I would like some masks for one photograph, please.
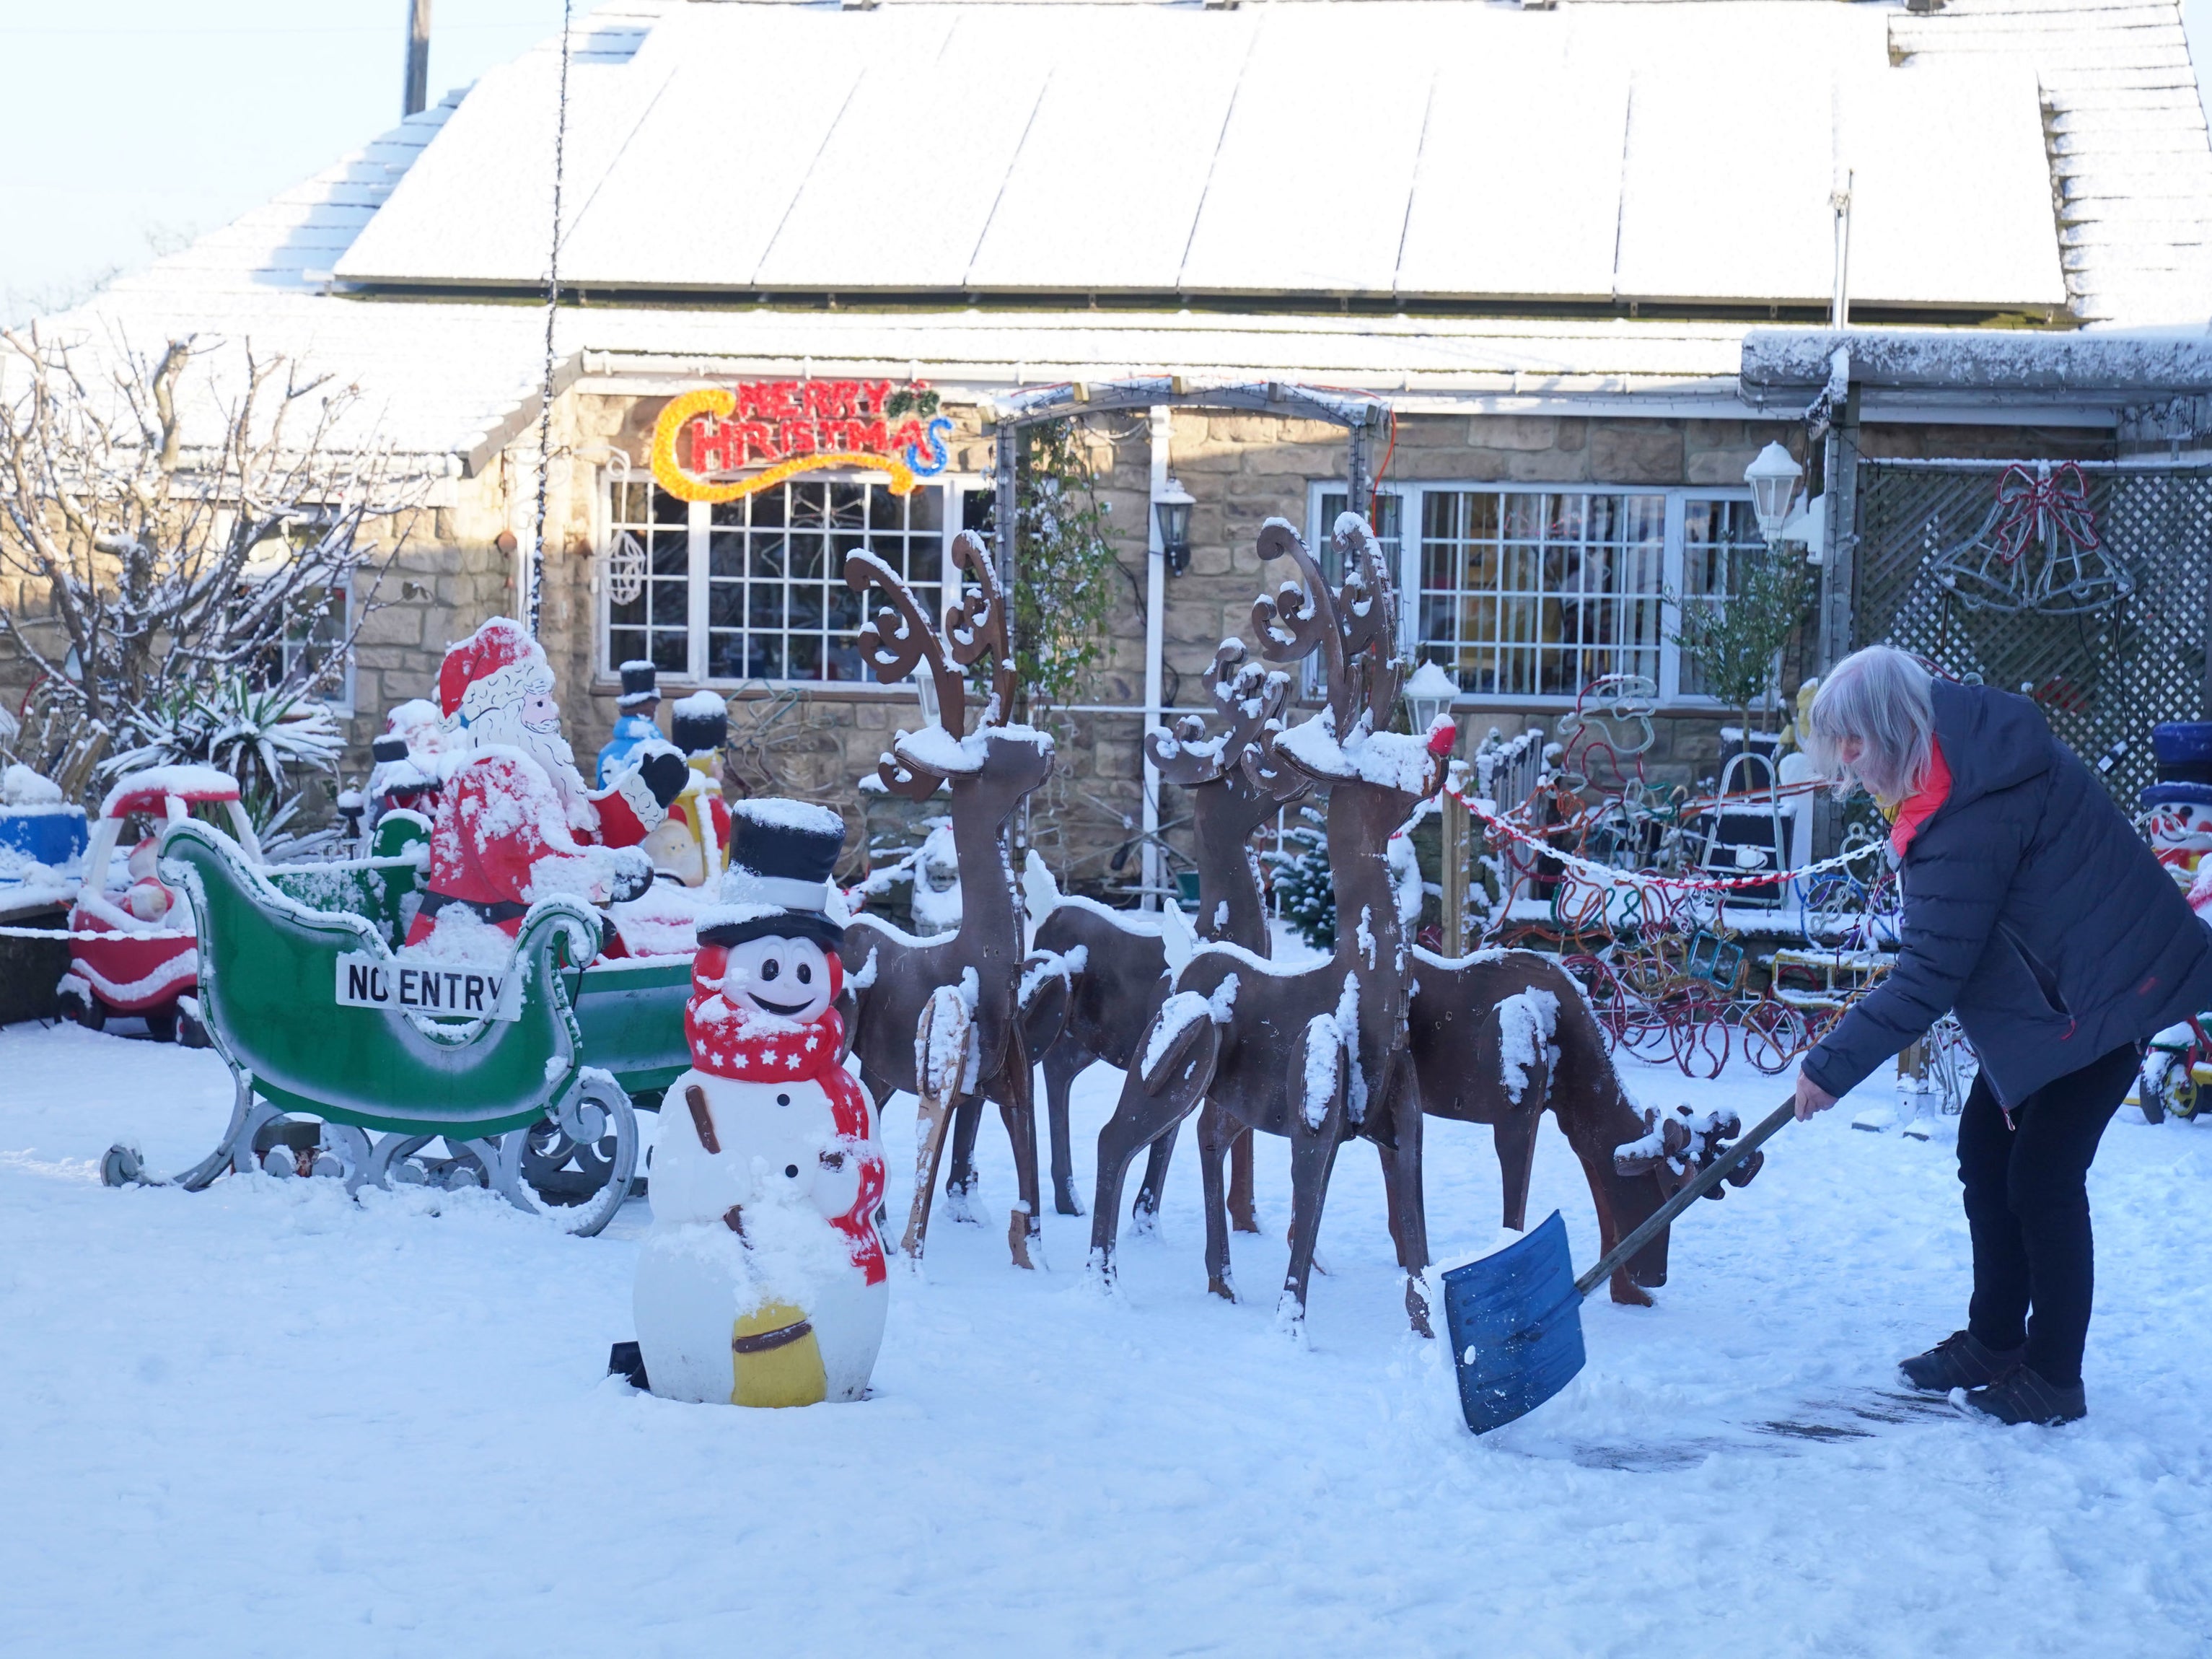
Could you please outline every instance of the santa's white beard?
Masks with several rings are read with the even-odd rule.
[[[556,730],[535,730],[514,718],[508,710],[495,710],[471,722],[469,730],[477,744],[497,744],[515,748],[538,762],[550,776],[572,822],[588,821],[588,788],[575,765],[573,748]]]

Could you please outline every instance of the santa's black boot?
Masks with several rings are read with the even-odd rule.
[[[2002,1351],[1991,1349],[1965,1330],[1960,1329],[1928,1351],[1899,1362],[1899,1370],[1915,1389],[1947,1395],[1955,1388],[1976,1389],[1992,1383],[2024,1358],[2025,1347]]]

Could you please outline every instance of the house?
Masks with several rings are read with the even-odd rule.
[[[917,715],[911,687],[876,685],[857,661],[842,552],[864,544],[927,585],[954,532],[989,514],[996,422],[1025,389],[1159,378],[1161,410],[1086,416],[1082,429],[1129,577],[1085,694],[1056,717],[1061,768],[1036,822],[1066,881],[1100,888],[1144,821],[1139,733],[1162,708],[1191,708],[1216,643],[1246,629],[1260,524],[1279,514],[1320,535],[1346,501],[1347,433],[1291,394],[1303,387],[1373,405],[1374,522],[1401,566],[1409,643],[1456,677],[1464,731],[1554,722],[1596,674],[1640,672],[1659,690],[1654,775],[1685,781],[1711,769],[1718,714],[1670,643],[1674,606],[1726,590],[1729,557],[1760,542],[1743,472],[1770,441],[1827,475],[1840,441],[1862,457],[2102,461],[2198,451],[2211,424],[2212,158],[2175,0],[1708,0],[1518,8],[1476,1],[616,0],[579,23],[568,65],[551,40],[47,327],[100,349],[181,335],[289,354],[362,387],[358,438],[392,445],[432,478],[430,504],[361,631],[349,695],[357,744],[385,708],[428,689],[443,643],[524,601],[535,537],[541,389],[553,392],[542,623],[580,753],[602,739],[625,658],[651,657],[672,691],[711,684],[732,696],[745,783],[848,803],[894,726]],[[943,464],[900,496],[880,469],[807,470],[733,501],[685,500],[654,478],[653,435],[673,398],[723,392],[729,419],[686,426],[680,459],[699,477],[742,483],[773,463],[889,441],[886,405],[922,389],[937,398]],[[1194,497],[1187,569],[1154,574],[1147,504],[1164,471]],[[547,332],[556,127],[560,137],[559,307]],[[1813,417],[1840,343],[1856,370]],[[1220,386],[1252,388],[1238,410],[1198,406]],[[1158,594],[1158,660],[1147,659],[1147,591]]]

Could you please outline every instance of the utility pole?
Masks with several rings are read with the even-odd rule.
[[[412,116],[426,108],[431,19],[431,0],[406,0],[410,10],[409,37],[405,64],[403,117]]]

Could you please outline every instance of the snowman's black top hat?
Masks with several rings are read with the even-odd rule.
[[[659,701],[656,668],[649,659],[632,659],[620,665],[621,692],[616,702],[619,709],[629,711]]]
[[[843,923],[829,914],[830,881],[847,836],[843,819],[833,808],[785,799],[766,799],[733,802],[731,862],[722,881],[723,908],[702,915],[697,930],[700,944],[727,946],[760,937],[811,937],[833,947],[843,939]]]
[[[712,692],[702,692],[679,700],[674,706],[672,730],[673,743],[689,757],[709,754],[725,747],[728,742],[729,720],[726,702]]]
[[[2140,793],[2140,805],[2145,809],[2166,804],[2212,805],[2212,722],[2167,722],[2154,726],[2152,733],[2157,781]]]

